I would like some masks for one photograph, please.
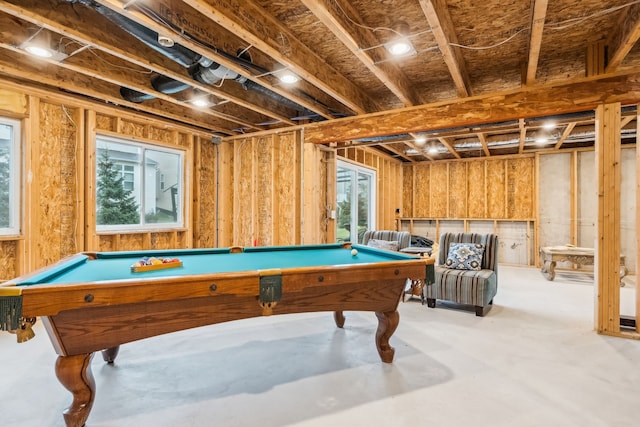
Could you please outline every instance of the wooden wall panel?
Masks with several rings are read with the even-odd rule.
[[[486,161],[474,161],[467,163],[467,214],[469,218],[485,218],[487,214],[486,205],[486,199],[485,167]]]
[[[233,191],[235,195],[234,200],[234,221],[235,227],[234,234],[233,245],[244,246],[253,246],[254,216],[254,192],[255,186],[253,170],[254,166],[254,151],[252,138],[245,138],[238,143],[234,144],[236,150],[234,171],[235,173]]]
[[[452,218],[463,218],[467,217],[467,162],[453,162],[449,164],[448,182],[449,194],[449,211],[448,216]]]
[[[18,241],[0,241],[0,283],[4,281],[9,280],[19,275],[16,269],[17,249]]]
[[[235,162],[235,145],[232,143],[222,143],[218,145],[217,152],[219,157],[217,178],[218,182],[217,196],[215,198],[217,217],[217,247],[228,247],[234,244],[234,238],[236,230],[234,207],[235,197],[234,186],[236,169]]]
[[[37,247],[36,268],[51,264],[62,258],[78,251],[78,245],[76,241],[78,217],[76,205],[79,190],[76,186],[76,147],[78,143],[77,123],[77,110],[54,104],[42,102],[39,109],[40,127],[38,138],[39,149],[35,173],[39,176],[39,185],[36,189],[38,204],[37,208],[38,222],[37,234],[41,242]]]
[[[275,181],[275,193],[277,200],[276,205],[278,206],[276,217],[272,218],[277,226],[276,234],[279,239],[274,243],[280,245],[295,244],[300,242],[299,236],[300,218],[300,191],[301,166],[300,147],[295,133],[285,133],[278,136],[276,173],[274,177]]]
[[[135,233],[133,234],[123,234],[119,235],[117,241],[118,241],[116,250],[135,250],[154,249],[145,244],[145,239],[149,238],[147,235],[139,233]]]
[[[112,116],[98,113],[99,114],[95,114],[96,118],[95,122],[96,130],[102,130],[110,132],[117,132],[118,128],[118,121],[117,117]]]
[[[177,132],[169,130],[155,126],[148,126],[148,133],[147,137],[153,140],[158,141],[169,144],[168,143],[181,145],[189,143],[183,138],[178,139],[176,136]]]
[[[448,163],[435,163],[431,165],[431,181],[430,216],[435,217],[448,217]]]
[[[129,136],[135,138],[148,138],[148,126],[140,123],[127,120],[120,120],[120,129],[118,129],[118,132]]]
[[[411,165],[405,165],[403,168],[402,195],[402,210],[400,214],[401,217],[411,217],[416,216],[414,212],[414,206],[419,206],[414,197],[418,194],[417,187],[414,191],[414,177],[417,173],[417,166]]]
[[[257,182],[254,191],[256,193],[257,215],[257,221],[256,244],[259,246],[270,246],[274,244],[274,209],[274,202],[277,198],[277,192],[274,186],[274,174],[277,170],[274,165],[276,154],[273,150],[280,145],[275,141],[273,136],[264,136],[255,139],[256,143],[257,159]]]
[[[218,147],[205,138],[196,138],[194,150],[197,154],[194,164],[195,174],[196,178],[194,184],[194,222],[193,243],[194,247],[204,248],[211,247],[216,247],[217,237],[216,221],[219,214],[216,199],[217,193],[216,189],[217,181],[216,173],[219,165],[219,158]]]
[[[534,186],[535,182],[534,175],[535,168],[533,156],[526,158],[516,158],[507,160],[507,218],[515,219],[534,218]]]
[[[156,233],[150,233],[150,249],[171,249],[176,248],[177,237],[175,232],[160,232]]]
[[[429,217],[431,211],[430,207],[431,193],[430,195],[431,181],[430,177],[431,175],[431,166],[427,164],[421,164],[413,167],[415,174],[415,180],[414,182],[415,190],[413,194],[414,205],[413,210],[415,217]]]
[[[500,219],[505,218],[506,210],[506,205],[505,166],[505,160],[491,160],[487,162],[487,176],[486,180],[487,186],[487,213],[489,218],[493,218]]]
[[[25,115],[29,112],[29,107],[28,96],[23,93],[21,93],[8,89],[0,88],[0,110],[2,110],[14,113],[21,115]]]
[[[98,241],[98,245],[97,250],[100,251],[115,251],[117,250],[115,241],[117,237],[118,236],[110,235],[100,235]]]

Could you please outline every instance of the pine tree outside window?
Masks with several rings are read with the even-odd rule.
[[[20,211],[21,213],[20,194],[21,159],[20,148],[20,122],[16,120],[0,117],[0,236],[16,236],[20,234]]]
[[[184,228],[184,180],[183,176],[184,164],[184,155],[182,151],[131,141],[98,135],[96,142],[96,228],[99,232]],[[160,176],[164,176],[165,188],[161,187]]]

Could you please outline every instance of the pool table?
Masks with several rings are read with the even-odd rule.
[[[90,367],[94,352],[101,351],[105,362],[114,363],[120,344],[185,329],[257,316],[333,310],[337,326],[342,327],[345,320],[342,311],[374,311],[379,321],[374,341],[382,361],[391,363],[395,352],[388,342],[399,323],[398,306],[408,278],[434,282],[433,264],[419,257],[347,243],[319,245],[122,252],[100,252],[75,254],[53,265],[0,285],[0,330],[16,331],[20,341],[29,338],[30,326],[39,316],[58,355],[55,370],[58,379],[73,395],[73,403],[63,412],[67,427],[85,425],[94,400],[95,384]],[[132,265],[144,257],[163,257],[179,259],[181,266],[134,273]]]

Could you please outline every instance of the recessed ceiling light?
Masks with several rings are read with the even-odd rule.
[[[44,58],[49,58],[53,56],[53,52],[48,48],[42,46],[36,45],[29,45],[24,48],[28,53],[29,53],[35,56],[41,57]]]
[[[301,79],[296,75],[290,72],[283,72],[278,77],[280,81],[286,84],[291,84],[295,83]]]
[[[556,128],[556,126],[555,122],[549,121],[548,121],[544,123],[542,127],[547,130],[551,130]]]
[[[202,98],[198,98],[191,101],[193,105],[197,106],[198,107],[207,107],[210,105],[208,101],[206,99]]]
[[[433,154],[431,155],[438,154],[438,150],[437,147],[433,146],[429,148],[428,153],[429,154]]]
[[[388,52],[395,56],[401,56],[409,54],[410,52],[414,50],[413,46],[406,38],[402,38],[387,44],[386,48]]]
[[[414,141],[417,146],[421,147],[425,145],[427,141],[427,138],[424,136],[417,136]]]
[[[30,37],[21,44],[20,47],[32,55],[44,58],[49,58],[53,56],[55,51],[50,47],[52,46],[51,39],[51,33],[48,32],[41,28],[40,27],[34,35]]]
[[[548,138],[544,137],[539,137],[534,141],[538,144],[544,144],[548,142]]]

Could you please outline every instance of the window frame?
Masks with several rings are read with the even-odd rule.
[[[22,148],[22,124],[21,120],[0,116],[0,124],[13,127],[10,157],[9,192],[10,218],[10,222],[9,227],[0,227],[0,237],[20,237],[22,230],[22,189],[21,185],[22,179],[23,161]]]
[[[187,165],[188,157],[187,150],[179,147],[157,144],[152,141],[143,141],[129,137],[96,134],[94,151],[95,157],[93,164],[94,199],[93,207],[96,234],[130,233],[135,232],[139,233],[163,231],[181,231],[186,229],[188,217],[187,203],[188,193]],[[98,211],[97,199],[98,183],[99,146],[102,142],[119,144],[134,147],[140,151],[139,165],[134,170],[134,185],[139,182],[140,188],[136,194],[140,213],[140,224],[117,224],[101,225],[97,223]],[[179,206],[177,213],[177,222],[147,223],[145,219],[145,181],[147,162],[146,154],[147,150],[177,155],[179,158],[177,175],[181,180],[178,196]],[[115,161],[119,165],[124,163]]]

